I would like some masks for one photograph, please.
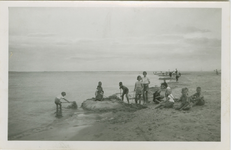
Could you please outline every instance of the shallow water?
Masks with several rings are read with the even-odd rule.
[[[142,75],[142,71],[138,72],[9,72],[9,92],[8,115],[8,138],[16,134],[25,132],[32,129],[44,126],[50,124],[57,119],[55,116],[55,109],[54,98],[58,95],[63,91],[67,92],[66,99],[72,101],[76,101],[79,107],[84,100],[94,97],[94,93],[96,89],[98,82],[101,81],[105,94],[105,96],[109,96],[115,93],[119,93],[119,81],[123,82],[124,85],[128,87],[131,94],[134,89],[135,82],[138,75]],[[152,72],[148,72],[148,77],[151,82],[150,87],[159,86],[161,81],[158,80],[158,76],[154,76]],[[66,108],[62,115],[64,116],[69,113],[72,113],[73,110],[67,110]],[[63,106],[64,108],[68,106],[68,103],[64,103]]]

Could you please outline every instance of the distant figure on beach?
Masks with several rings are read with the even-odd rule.
[[[63,103],[61,101],[62,99],[68,102],[69,103],[70,103],[67,99],[63,98],[67,95],[65,94],[67,93],[63,92],[61,94],[55,97],[56,111],[57,113],[58,111],[58,105],[61,111],[62,107],[61,103]]]
[[[161,89],[166,89],[168,87],[168,83],[167,85],[166,80],[164,80],[164,83],[161,83]]]
[[[171,88],[169,87],[167,87],[165,95],[166,95],[166,100],[160,103],[155,109],[160,108],[172,108],[174,104],[174,96],[172,95]]]
[[[145,77],[142,78],[143,90],[143,94],[144,104],[147,103],[148,103],[148,93],[150,81],[148,77],[147,79],[147,72],[145,71],[144,70],[143,75]]]
[[[153,102],[157,104],[159,104],[163,99],[165,97],[160,94],[161,93],[161,89],[159,89],[153,93]]]
[[[135,99],[136,105],[139,98],[139,104],[141,104],[141,97],[143,89],[143,86],[141,80],[142,79],[141,76],[138,76],[137,79],[138,80],[135,84],[134,92],[135,91],[136,92],[135,97]]]
[[[122,82],[119,82],[120,89],[124,90],[123,91],[122,96],[121,94],[122,100],[123,102],[124,96],[125,94],[126,96],[126,98],[129,105],[129,100],[128,96],[129,90],[128,88],[124,86]]]
[[[175,72],[177,76],[178,72],[177,68],[176,67],[176,71]]]
[[[190,101],[194,104],[191,106],[199,105],[200,106],[205,104],[204,98],[205,97],[201,95],[201,87],[197,87],[196,92],[196,93],[191,96],[190,97]]]
[[[102,87],[102,83],[100,80],[98,83],[97,89],[95,93],[95,100],[98,101],[102,101],[103,100],[103,96],[104,92]]]
[[[190,101],[188,97],[188,88],[182,88],[182,93],[181,91],[182,95],[183,96],[181,96],[179,101],[181,101],[181,105],[175,109],[178,110],[189,110],[191,107]]]
[[[217,68],[216,71],[217,76],[219,74]]]
[[[172,73],[174,72],[169,72],[169,76],[172,77]]]
[[[178,80],[181,75],[182,74],[178,73],[176,75],[176,80],[178,83]]]

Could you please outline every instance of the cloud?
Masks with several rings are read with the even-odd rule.
[[[30,68],[33,64],[42,69],[59,69],[63,68],[73,70],[73,68],[77,70],[89,70],[97,68],[103,70],[107,69],[109,70],[124,69],[118,64],[125,63],[129,67],[137,68],[134,66],[140,66],[141,63],[150,66],[150,64],[161,66],[166,69],[171,66],[184,64],[187,66],[194,62],[201,63],[205,58],[209,61],[212,59],[216,61],[220,59],[221,47],[220,49],[221,40],[214,38],[210,38],[204,33],[189,33],[185,34],[171,33],[166,34],[154,34],[144,35],[140,37],[109,38],[78,38],[53,36],[36,36],[33,38],[26,36],[10,36],[10,51],[20,53],[15,61],[10,61],[11,70],[15,68],[18,64],[22,64]],[[31,61],[31,66],[26,64]],[[45,66],[41,65],[43,64],[48,64]],[[16,59],[16,53],[14,58]],[[163,64],[169,64],[166,66]],[[41,62],[42,59],[44,63]]]
[[[194,45],[197,47],[199,46],[214,47],[219,47],[220,49],[221,45],[221,40],[219,39],[209,38],[204,37],[200,38],[185,38],[184,42],[189,44]]]
[[[190,26],[186,26],[176,25],[174,28],[175,31],[179,33],[187,33],[185,34],[190,33],[196,33],[197,32],[201,33],[205,33],[212,32],[210,30],[206,29],[201,29],[196,27]]]
[[[52,37],[56,36],[56,34],[50,33],[31,33],[26,36],[31,37]]]

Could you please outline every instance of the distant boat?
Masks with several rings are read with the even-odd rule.
[[[163,73],[160,72],[153,72],[154,75],[159,75]]]
[[[159,78],[159,80],[174,80],[176,78],[166,77],[162,77],[164,78]]]
[[[165,76],[170,76],[164,72],[153,72],[154,75]]]
[[[162,74],[160,75],[158,76],[168,76],[170,75]]]

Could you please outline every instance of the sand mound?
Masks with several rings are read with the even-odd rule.
[[[104,98],[104,100],[102,101],[95,101],[95,99],[94,98],[85,100],[82,104],[81,106],[84,110],[97,111],[134,111],[139,110],[144,108],[148,108],[146,106],[135,104],[129,104],[122,102],[118,96],[118,94],[114,94],[114,95],[107,97],[109,98]]]
[[[72,102],[71,103],[71,104],[67,106],[67,108],[72,109],[77,109],[78,107],[77,103],[74,101]]]
[[[117,109],[121,107],[122,107],[122,103],[115,99],[100,101],[95,101],[95,99],[89,99],[87,100],[86,100],[83,102],[81,107],[86,110],[90,110],[95,111],[99,110],[100,111],[104,111],[108,110]]]

